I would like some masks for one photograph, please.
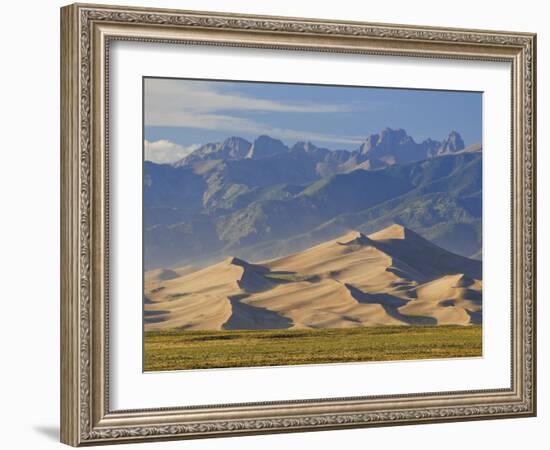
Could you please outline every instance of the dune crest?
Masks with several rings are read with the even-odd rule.
[[[367,236],[352,230],[337,238],[284,257],[258,263],[251,263],[237,257],[230,257],[218,263],[191,273],[167,269],[148,272],[145,278],[145,329],[213,329],[337,328],[388,325],[433,324],[454,324],[467,325],[481,322],[482,300],[481,262],[459,256],[442,249],[401,225],[395,224]]]
[[[399,239],[404,239],[411,236],[411,231],[407,229],[403,226],[398,224],[394,224],[377,232],[370,234],[369,238],[376,241],[384,240]]]
[[[357,231],[351,231],[336,240],[343,245],[368,245],[370,241],[365,235]]]

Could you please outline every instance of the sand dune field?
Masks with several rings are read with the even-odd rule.
[[[482,323],[482,279],[481,262],[450,253],[400,225],[393,225],[368,236],[354,231],[301,252],[272,260],[252,263],[233,257],[197,271],[189,267],[158,269],[145,273],[144,316],[146,331],[179,329],[186,330],[235,330],[345,328],[388,325],[465,325]]]

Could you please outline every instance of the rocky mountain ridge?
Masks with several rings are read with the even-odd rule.
[[[324,149],[307,142],[299,142],[290,147],[275,139],[263,137],[250,142],[234,136],[221,143],[205,145],[174,165],[144,162],[143,212],[145,265],[147,270],[163,266],[212,263],[231,253],[252,261],[271,258],[333,238],[350,228],[369,233],[392,223],[400,223],[420,233],[438,245],[461,255],[481,258],[482,162],[481,145],[465,147],[459,134],[453,132],[443,141],[426,140],[418,144],[403,131],[387,129],[370,137],[366,143],[354,151]]]
[[[434,140],[430,138],[418,143],[402,129],[385,128],[378,133],[369,135],[363,144],[354,150],[331,150],[317,146],[310,142],[300,141],[291,146],[285,145],[281,140],[265,135],[258,136],[252,143],[237,136],[230,137],[221,142],[205,144],[172,165],[176,167],[191,165],[200,161],[215,160],[225,160],[260,159],[282,157],[286,155],[300,156],[311,159],[322,166],[319,169],[321,175],[349,170],[361,165],[372,168],[417,161],[448,154],[457,154],[465,149],[464,141],[458,132],[453,131],[441,141]]]

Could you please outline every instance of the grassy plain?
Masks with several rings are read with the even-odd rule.
[[[301,329],[230,331],[193,331],[179,330],[146,332],[144,340],[144,370],[148,371],[288,365],[376,361],[428,359],[463,357],[477,357],[482,355],[482,326],[469,326],[394,326],[329,329]]]

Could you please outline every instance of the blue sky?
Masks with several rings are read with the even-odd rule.
[[[298,141],[310,141],[317,145],[331,149],[356,149],[367,136],[387,127],[404,129],[418,142],[428,138],[443,140],[453,129],[461,133],[466,145],[481,142],[482,130],[482,94],[477,92],[444,91],[267,83],[235,82],[153,78],[145,78],[144,83],[144,126],[146,158],[159,162],[173,162],[204,143],[220,141],[230,136],[238,136],[251,140],[262,134],[267,134],[290,145]]]

